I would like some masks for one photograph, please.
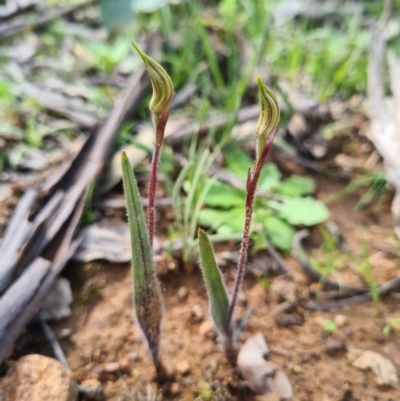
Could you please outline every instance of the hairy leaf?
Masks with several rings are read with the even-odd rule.
[[[208,294],[212,317],[217,328],[222,332],[224,332],[225,325],[228,316],[229,302],[227,293],[222,275],[217,265],[212,246],[206,234],[203,230],[199,229],[198,233],[199,239],[200,257],[201,267]]]
[[[150,243],[143,210],[137,185],[129,160],[125,152],[122,152],[122,164],[123,180],[131,241],[132,259],[132,268],[134,287],[134,303],[137,319],[147,341],[152,355],[155,362],[158,362],[159,352],[160,329],[162,314],[162,304],[158,281],[156,277]]]

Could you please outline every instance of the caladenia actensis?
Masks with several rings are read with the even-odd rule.
[[[211,313],[216,327],[222,336],[226,355],[232,364],[236,363],[237,352],[234,345],[235,335],[233,325],[233,315],[239,293],[242,285],[247,259],[251,230],[251,226],[255,196],[260,175],[267,156],[271,148],[280,116],[278,101],[274,94],[258,77],[260,114],[255,131],[256,135],[256,156],[253,168],[248,170],[246,185],[245,214],[244,227],[236,273],[230,302],[222,276],[217,265],[211,244],[205,232],[199,229],[200,262],[209,298]]]
[[[153,243],[155,228],[155,204],[159,159],[163,143],[165,127],[169,117],[171,101],[174,91],[172,82],[166,71],[156,62],[141,51],[134,43],[133,45],[143,60],[153,88],[153,95],[149,104],[155,129],[155,139],[153,155],[151,165],[148,202],[147,226],[138,188],[127,154],[122,154],[122,163],[123,181],[131,242],[132,260],[132,273],[134,288],[133,293],[135,314],[138,324],[142,331],[148,345],[156,369],[157,379],[162,380],[168,375],[160,357],[161,322],[163,313],[162,299],[153,259]]]
[[[159,160],[164,139],[164,135],[165,129],[169,116],[172,98],[174,94],[174,90],[172,81],[168,74],[163,67],[141,51],[133,42],[132,44],[141,57],[144,63],[152,85],[153,93],[152,97],[150,101],[149,108],[152,114],[152,120],[155,127],[155,140],[150,173],[147,217],[150,242],[152,247],[153,244],[155,229],[155,203],[158,175]]]

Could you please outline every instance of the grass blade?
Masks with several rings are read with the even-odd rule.
[[[198,233],[199,239],[200,257],[201,267],[208,294],[212,317],[216,326],[220,332],[225,334],[225,327],[228,315],[229,303],[227,292],[222,275],[217,265],[212,246],[207,235],[203,230],[199,229]]]
[[[134,305],[138,322],[148,343],[156,368],[160,367],[159,354],[160,329],[162,314],[162,303],[159,286],[153,263],[152,251],[150,243],[143,210],[137,185],[129,160],[125,152],[122,152],[122,163],[123,181],[127,210],[131,241],[132,259],[132,270],[134,286]]]

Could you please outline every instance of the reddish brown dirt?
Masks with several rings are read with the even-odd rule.
[[[254,311],[240,338],[240,344],[253,333],[262,332],[271,350],[271,360],[279,364],[288,375],[294,387],[295,400],[354,401],[400,400],[400,387],[379,386],[373,371],[360,371],[348,362],[345,349],[329,356],[329,345],[332,339],[342,341],[346,349],[357,348],[375,351],[390,359],[400,371],[400,337],[398,332],[385,337],[382,333],[388,318],[400,317],[400,293],[394,293],[378,303],[369,302],[326,312],[304,312],[304,325],[287,328],[278,327],[270,313],[277,302],[271,290],[264,290],[260,284],[249,275],[244,284],[245,299],[238,308],[237,315],[244,315],[246,305],[254,307]],[[76,303],[72,317],[56,326],[56,331],[70,327],[73,331],[70,339],[61,341],[71,368],[79,383],[86,385],[101,383],[107,400],[133,400],[132,387],[144,393],[149,382],[155,389],[153,379],[154,371],[139,331],[134,321],[131,303],[132,286],[129,266],[91,264],[77,269],[85,270],[85,284],[76,289]],[[201,334],[202,323],[208,318],[207,298],[200,272],[190,275],[177,271],[161,277],[165,308],[161,349],[164,361],[173,371],[187,364],[187,372],[177,374],[174,381],[164,385],[165,400],[193,400],[196,396],[205,395],[204,385],[211,385],[214,390],[214,400],[255,400],[232,379],[232,372],[213,333]],[[356,215],[353,209],[361,194],[357,193],[329,204],[333,219],[338,223],[353,252],[362,252],[361,238],[366,237],[382,244],[392,233],[388,198],[384,205],[384,211],[378,215],[371,209]],[[374,276],[379,284],[399,274],[400,260],[369,248],[370,260],[374,268]],[[300,302],[308,301],[309,285],[297,263],[288,257],[287,261],[297,285]],[[326,318],[334,321],[337,315],[344,315],[347,321],[333,333],[329,334],[323,329]],[[319,180],[319,197],[323,197],[344,185]],[[350,267],[345,267],[340,273],[355,284],[361,285],[362,281]],[[233,265],[223,269],[225,277],[231,284],[234,272]],[[320,241],[317,229],[309,242],[314,249]],[[188,289],[187,299],[179,299],[177,295],[182,286]],[[275,278],[270,280],[273,287],[281,278]]]

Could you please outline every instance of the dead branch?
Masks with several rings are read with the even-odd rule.
[[[103,126],[91,134],[72,160],[66,162],[36,190],[28,190],[21,200],[8,226],[0,252],[0,317],[0,363],[6,358],[19,334],[37,312],[61,270],[73,254],[80,242],[79,238],[75,239],[75,233],[83,211],[84,203],[89,185],[98,178],[112,151],[113,143],[120,127],[133,107],[137,106],[147,82],[142,69],[131,80],[126,90],[116,103]]]
[[[57,7],[49,10],[45,13],[41,15],[37,16],[33,22],[30,18],[26,18],[22,21],[8,23],[3,25],[0,29],[0,40],[8,39],[20,33],[30,29],[35,29],[41,27],[58,18],[61,18],[69,15],[81,9],[89,6],[96,3],[98,0],[87,0],[80,3],[73,5],[61,8]]]

